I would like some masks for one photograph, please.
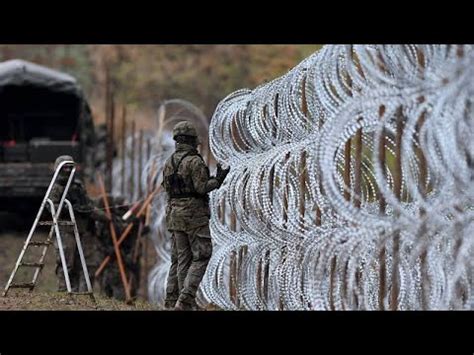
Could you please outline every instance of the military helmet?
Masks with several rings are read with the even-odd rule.
[[[174,126],[173,131],[173,138],[180,135],[196,137],[198,137],[198,136],[196,128],[193,123],[186,121],[181,121]]]
[[[72,157],[68,155],[62,155],[57,158],[54,164],[54,170],[56,170],[61,163],[65,161],[74,161]]]

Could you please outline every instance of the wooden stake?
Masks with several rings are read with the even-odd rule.
[[[401,148],[404,124],[403,119],[401,106],[397,112],[397,123],[395,145],[395,155],[396,153],[395,162],[394,187],[394,191],[395,195],[399,201],[401,200],[402,190],[402,162],[401,158],[402,156],[402,152]]]
[[[307,155],[306,151],[303,151],[301,155],[301,161],[299,179],[299,199],[300,197],[299,203],[300,201],[299,206],[300,224],[302,228],[304,228],[305,218],[305,208],[306,188],[307,172],[306,155]]]
[[[122,196],[125,196],[126,176],[126,106],[124,105],[122,109],[122,124],[121,145],[121,155],[122,160],[121,179],[121,192]]]
[[[230,290],[231,294],[231,298],[238,308],[239,307],[238,290],[237,292],[238,284],[238,277],[239,261],[238,252],[233,251],[231,257],[231,276],[232,274],[231,281],[231,286]],[[230,230],[234,232],[236,231],[236,218],[235,213],[231,210],[230,217]]]
[[[361,191],[362,185],[361,176],[362,170],[361,172],[362,152],[362,128],[359,128],[357,131],[354,142],[355,146],[354,169],[354,205],[357,209],[361,207]]]
[[[400,106],[397,112],[397,123],[395,143],[395,154],[394,189],[394,193],[398,200],[401,201],[402,165],[401,158],[402,156],[401,145],[403,133],[403,122],[402,109]],[[399,291],[398,272],[399,246],[400,242],[399,237],[400,237],[398,231],[394,237],[393,246],[393,259],[392,278],[391,305],[391,310],[397,310],[397,304]]]
[[[305,218],[305,208],[306,188],[307,172],[306,155],[308,154],[304,150],[301,155],[301,161],[299,179],[299,202],[300,202],[299,206],[300,224],[302,228],[304,228]],[[308,114],[308,110],[306,98],[306,92],[305,88],[306,78],[302,82],[302,112],[307,118]]]
[[[419,161],[419,169],[420,173],[419,184],[419,188],[420,194],[425,198],[428,190],[427,181],[428,170],[427,167],[427,162],[424,153],[419,145],[416,150]],[[424,310],[428,309],[429,305],[429,293],[426,286],[428,282],[428,266],[426,262],[427,255],[427,251],[425,250],[420,254],[421,268],[421,275],[422,279],[426,279],[427,282],[423,282],[422,291],[422,298],[423,302],[422,309]],[[415,128],[416,132],[416,138],[418,143],[420,143],[420,132],[423,125],[425,121],[426,116],[426,112],[423,112],[420,117],[419,121],[417,123]],[[426,221],[423,221],[418,232],[419,235],[424,235],[426,231]],[[420,218],[423,220],[425,216],[426,212],[424,208],[420,206]],[[424,100],[424,97],[420,97],[420,101]]]
[[[130,183],[129,200],[132,201],[134,200],[135,184],[135,145],[136,141],[135,136],[135,121],[132,121],[131,135],[132,139],[131,145],[131,155],[130,166],[131,170]]]
[[[346,201],[350,201],[351,200],[351,196],[350,192],[351,188],[350,178],[351,166],[351,139],[350,139],[346,142],[345,146],[344,155],[344,173],[343,175],[345,188],[344,189],[344,197]]]
[[[386,151],[385,142],[386,138],[385,137],[386,135],[385,128],[382,128],[382,130],[378,148],[378,158],[380,162],[381,167],[384,181],[386,180],[385,175],[386,177]],[[379,198],[380,207],[379,209],[381,214],[385,214],[386,208],[386,202],[384,197],[382,193],[380,191],[378,192]],[[379,111],[379,116],[382,117],[385,112],[385,106],[380,106]]]
[[[318,205],[316,208],[316,224],[317,226],[321,226],[322,222],[322,212],[320,207]],[[323,194],[323,188],[321,179],[322,175],[321,173],[319,174],[320,178],[318,180],[319,191]],[[319,125],[319,131],[321,131],[323,127],[324,123],[322,119],[323,118],[320,118]]]
[[[207,140],[207,150],[206,154],[207,164],[209,167],[210,169],[211,165],[211,161],[212,157],[210,147],[209,140]]]
[[[283,182],[281,182],[283,189],[283,214],[284,228],[286,228],[286,224],[288,220],[288,187],[287,180],[284,181],[284,185],[283,187]],[[285,164],[287,163],[290,158],[290,153],[287,153],[285,156]]]
[[[385,309],[383,301],[385,297],[387,281],[386,268],[386,253],[385,246],[383,246],[381,252],[379,259],[380,261],[380,278],[379,299],[379,303],[382,311]],[[386,159],[385,148],[385,128],[382,128],[382,131],[378,147],[378,159],[380,162],[384,180],[385,180]],[[380,191],[378,191],[378,196],[380,205],[379,210],[380,214],[385,214],[386,207],[386,203],[385,199]],[[382,117],[385,112],[385,107],[380,105],[379,112],[379,117]]]
[[[288,188],[287,177],[285,177],[284,186],[282,181],[283,193],[283,228],[286,229],[288,220],[288,195],[289,193]],[[283,301],[280,294],[279,304],[279,308],[280,310],[284,310],[284,306]],[[290,153],[285,154],[285,164],[287,163],[290,158]],[[286,250],[284,249],[283,249],[281,254],[285,255]]]
[[[143,138],[144,134],[143,129],[140,129],[139,133],[138,146],[138,198],[142,198],[142,180],[143,160]]]
[[[270,257],[270,253],[271,252],[267,251],[264,256],[263,263],[264,261],[263,276],[263,285],[262,285],[265,302],[268,302],[269,288],[269,279]],[[273,206],[274,192],[274,186],[273,182],[274,182],[275,167],[273,165],[270,171],[269,178],[271,182],[269,192],[269,197],[271,205]],[[270,231],[271,233],[271,228]]]
[[[149,161],[151,157],[152,146],[151,145],[151,138],[147,138],[146,142],[147,148],[146,147],[147,151],[147,161]]]
[[[109,185],[108,188],[108,192],[111,193],[113,188],[113,163],[115,147],[115,99],[113,89],[111,92],[111,103],[110,110],[111,108],[110,117],[110,154],[110,164],[108,172],[107,170],[108,176]]]
[[[105,112],[106,136],[106,170],[105,175],[106,183],[105,181],[107,191],[110,192],[110,176],[109,172],[111,171],[112,167],[112,152],[111,148],[112,144],[111,139],[111,117],[110,115],[111,111],[110,106],[111,108],[111,96],[110,83],[109,70],[108,65],[105,69]]]

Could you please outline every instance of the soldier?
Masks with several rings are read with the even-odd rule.
[[[196,148],[200,143],[196,129],[192,123],[183,121],[175,125],[173,132],[173,137],[176,142],[176,149],[172,156],[166,161],[163,173],[163,187],[167,193],[168,201],[166,213],[166,220],[167,228],[172,234],[172,263],[168,280],[165,307],[170,308],[174,305],[174,310],[188,310],[197,309],[196,300],[196,293],[203,276],[212,253],[212,245],[210,237],[209,224],[210,213],[208,198],[209,192],[220,187],[230,169],[223,170],[218,164],[216,177],[210,177],[209,170]]]
[[[92,202],[88,196],[82,181],[76,175],[69,188],[67,199],[71,202],[87,266],[92,286],[94,281],[94,272],[98,265],[97,242],[95,224],[95,220],[108,220],[105,214],[98,210],[94,209]],[[74,292],[83,292],[87,290],[85,280],[82,276],[82,269],[73,230],[70,226],[60,226],[61,238],[72,290]],[[58,176],[57,183],[54,185],[49,197],[53,202],[57,210],[60,198],[66,186],[71,169],[65,167]],[[58,291],[66,291],[66,287],[62,265],[58,248],[55,240],[56,254],[56,274],[58,278]],[[54,167],[57,168],[62,161],[73,161],[72,157],[68,156],[61,156],[56,159]],[[62,211],[62,216],[68,215],[65,205]]]
[[[78,291],[79,279],[79,275],[77,275],[73,272],[73,268],[76,250],[76,244],[74,238],[73,229],[60,225],[59,227],[64,255],[72,291]],[[58,207],[60,200],[66,186],[71,170],[70,166],[65,166],[59,173],[55,184],[54,184],[49,196],[54,205],[56,211]],[[63,292],[67,290],[63,271],[62,263],[60,257],[58,245],[56,239],[54,239],[54,243],[56,254],[56,267],[55,271],[58,279],[58,291]],[[72,157],[65,155],[57,158],[54,165],[54,172],[63,161],[73,161]],[[64,208],[61,216],[65,216],[67,213]],[[51,207],[47,204],[48,209]]]
[[[94,275],[101,261],[99,250],[99,241],[97,235],[96,221],[104,222],[109,220],[106,214],[101,210],[95,208],[91,200],[88,196],[85,187],[81,181],[75,179],[72,184],[68,193],[68,198],[72,204],[80,237],[86,263],[92,286],[95,279]],[[84,278],[80,278],[79,288],[79,292],[83,292],[87,291],[87,286]],[[80,263],[75,262],[73,270],[79,275],[82,270]],[[76,260],[78,255],[76,252]]]

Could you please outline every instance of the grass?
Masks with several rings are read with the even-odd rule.
[[[143,300],[139,299],[132,305],[113,299],[101,296],[96,293],[96,302],[92,301],[89,296],[81,295],[77,295],[71,296],[64,293],[56,292],[57,282],[56,276],[54,271],[55,267],[55,257],[54,248],[52,245],[48,250],[44,267],[38,279],[37,287],[31,292],[11,289],[7,297],[0,297],[0,310],[158,310],[159,308]],[[9,233],[0,233],[0,288],[2,292],[14,267],[16,261],[24,244],[27,232],[13,232]],[[23,282],[31,281],[32,275],[28,273],[29,269],[22,273],[20,269],[18,276],[15,280],[19,282]]]
[[[0,310],[88,310],[152,310],[159,310],[160,308],[143,301],[136,301],[132,306],[125,303],[114,299],[95,296],[95,301],[86,295],[68,295],[64,293],[54,292],[42,292],[34,291],[30,293],[28,291],[24,292],[19,292],[15,294],[14,292],[9,293],[7,297],[0,297]]]
[[[31,292],[13,289],[10,290],[7,297],[0,297],[0,310],[161,310],[158,306],[151,304],[144,300],[146,293],[144,290],[140,290],[139,297],[134,304],[130,305],[114,299],[105,297],[100,295],[96,286],[95,295],[96,302],[92,301],[87,295],[75,295],[71,296],[64,293],[56,292],[57,284],[57,279],[55,273],[55,256],[54,247],[50,246],[45,261],[45,266],[40,275],[35,289]],[[14,267],[16,261],[24,244],[28,231],[20,232],[0,232],[0,291],[2,292]],[[30,282],[33,274],[27,273],[31,270],[20,270],[15,279],[18,282]],[[205,310],[221,310],[213,305],[209,305]],[[0,226],[4,225],[0,219]],[[151,261],[153,255],[149,255]],[[44,239],[45,235],[39,237]],[[34,261],[32,257],[29,261]],[[152,248],[149,248],[152,254]]]

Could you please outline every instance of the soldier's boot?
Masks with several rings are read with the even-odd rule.
[[[172,241],[171,262],[171,266],[169,272],[167,281],[165,302],[164,306],[166,310],[173,310],[176,304],[179,297],[179,293],[180,288],[178,276],[178,263],[177,252],[176,239],[173,234]]]
[[[165,300],[164,306],[165,310],[173,310],[175,308],[177,301],[178,300],[167,300],[169,299]]]
[[[194,300],[192,301],[188,301],[178,300],[175,305],[174,310],[179,311],[193,311],[201,309],[199,308]]]
[[[174,270],[174,276],[176,277],[169,277],[168,279],[167,292],[164,306],[166,310],[173,310],[176,304],[179,297],[179,293],[178,282],[176,275],[176,270]],[[170,273],[173,272],[173,268],[170,272]]]

